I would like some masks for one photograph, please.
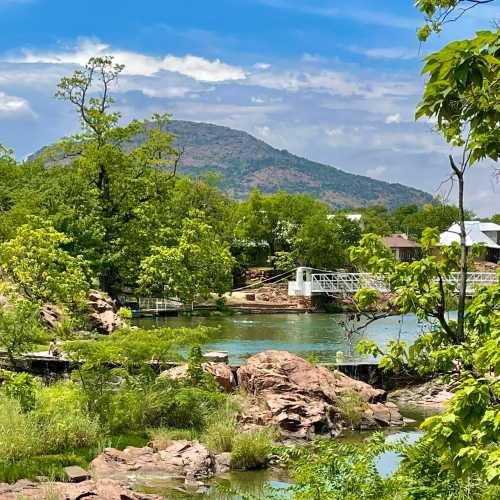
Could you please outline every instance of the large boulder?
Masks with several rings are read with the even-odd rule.
[[[103,293],[97,290],[90,290],[88,296],[87,304],[91,311],[90,318],[93,328],[101,333],[108,334],[123,326],[123,321],[116,313],[117,307],[115,302]]]
[[[324,367],[316,366],[297,356],[285,351],[266,351],[250,357],[237,373],[239,384],[246,392],[253,396],[253,402],[244,409],[243,423],[249,425],[277,425],[284,437],[312,439],[316,434],[337,435],[345,424],[341,403],[343,398],[356,394],[355,402],[359,407],[359,427],[371,428],[375,425],[401,425],[403,421],[395,405],[385,403],[386,393],[364,382],[355,380],[338,371],[333,372]]]
[[[210,478],[214,475],[215,465],[214,458],[206,447],[196,441],[174,441],[164,449],[156,450],[150,447],[139,448],[129,447],[122,451],[111,448],[105,449],[103,453],[94,459],[92,463],[93,474],[96,479],[109,478],[121,481],[127,481],[131,476],[142,479],[157,477],[177,479],[183,479],[190,481]]]
[[[205,372],[213,376],[216,381],[225,392],[232,392],[236,386],[236,381],[233,372],[229,366],[224,363],[207,362],[202,363],[202,367]],[[188,371],[188,364],[182,364],[164,371],[160,375],[160,377],[168,377],[174,379],[186,378]]]
[[[162,500],[162,496],[141,493],[134,491],[125,483],[110,479],[103,478],[95,481],[91,480],[78,483],[67,483],[59,482],[37,483],[25,480],[18,481],[16,484],[10,485],[0,483],[0,498],[3,500],[17,500],[21,498],[37,500],[48,498],[55,498],[63,500],[79,500],[85,498],[90,498],[93,500]]]

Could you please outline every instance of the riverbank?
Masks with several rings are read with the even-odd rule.
[[[215,375],[215,380],[226,390],[232,390],[232,405],[219,408],[208,421],[208,427],[202,432],[191,429],[151,430],[147,432],[148,445],[116,448],[103,447],[90,464],[92,479],[79,484],[32,482],[44,472],[54,479],[62,479],[64,465],[89,465],[92,449],[67,455],[65,461],[55,457],[46,457],[45,462],[57,468],[36,470],[37,458],[31,459],[32,475],[29,481],[19,482],[12,486],[3,485],[4,498],[18,498],[14,495],[35,498],[49,486],[55,493],[77,495],[89,494],[108,500],[126,495],[133,499],[159,498],[153,495],[165,493],[168,488],[186,495],[197,495],[210,491],[219,480],[227,480],[227,476],[240,469],[270,468],[272,473],[278,447],[303,445],[316,436],[345,437],[345,429],[398,429],[404,424],[415,425],[401,415],[394,404],[386,401],[387,394],[383,391],[325,368],[313,365],[304,360],[285,352],[268,351],[252,357],[238,371],[239,389],[235,392],[235,385],[221,383],[225,373],[231,378],[230,368],[211,363],[203,364],[203,370]],[[181,380],[188,376],[187,366],[185,371],[166,371],[157,379],[162,381]],[[22,470],[23,461],[17,462],[11,470],[11,479]],[[142,495],[136,491],[142,491],[153,496]]]

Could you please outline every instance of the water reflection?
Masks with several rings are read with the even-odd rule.
[[[302,355],[312,355],[322,362],[334,362],[336,351],[343,351],[346,355],[346,361],[361,361],[374,362],[374,357],[364,357],[354,353],[346,338],[341,323],[346,319],[344,314],[284,314],[238,315],[227,317],[188,317],[138,318],[134,320],[135,324],[145,328],[164,325],[174,327],[193,327],[200,324],[210,326],[219,327],[219,331],[207,346],[208,349],[229,351],[231,363],[238,364],[250,355],[270,349],[285,350]],[[375,340],[383,347],[391,340],[399,338],[410,345],[421,331],[421,327],[413,314],[403,316],[393,316],[379,320],[369,325],[364,334],[356,337],[355,341],[364,338]]]

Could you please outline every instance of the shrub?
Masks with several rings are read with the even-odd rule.
[[[360,424],[362,417],[362,413],[366,404],[362,399],[358,391],[354,389],[350,389],[337,397],[336,404],[344,420],[354,429]]]
[[[237,421],[236,416],[238,408],[232,400],[227,400],[225,405],[216,412],[208,419],[207,426],[203,435],[202,440],[210,450],[217,453],[228,452],[232,451],[235,438],[237,434]]]
[[[9,398],[0,393],[0,470],[3,462],[8,462],[25,457],[31,456],[39,451],[41,447],[41,441],[37,426],[29,414],[25,414],[22,410],[21,404],[17,400]]]
[[[38,427],[43,439],[43,453],[53,453],[63,451],[68,449],[86,447],[94,445],[98,442],[102,434],[102,430],[97,419],[88,414],[85,395],[75,383],[59,383],[41,389],[38,394],[36,407],[30,414],[30,418],[32,418]]]
[[[7,396],[17,399],[19,402],[23,411],[29,411],[34,407],[36,398],[36,384],[35,379],[32,375],[23,372],[19,373],[4,371],[0,374],[4,380],[3,390]]]
[[[254,431],[237,434],[233,443],[231,459],[231,467],[234,469],[254,469],[262,467],[266,465],[269,459],[270,454],[273,448],[272,433],[269,429]]]

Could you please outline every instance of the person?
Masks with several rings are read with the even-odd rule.
[[[49,346],[48,354],[53,356],[54,357],[59,357],[60,354],[59,353],[57,345],[57,342],[55,338],[53,338],[50,343]]]

